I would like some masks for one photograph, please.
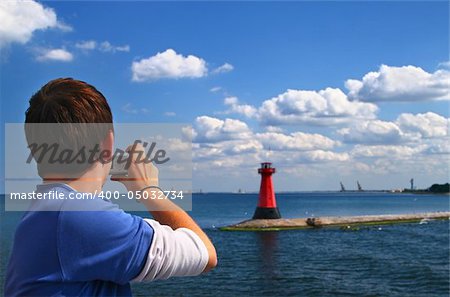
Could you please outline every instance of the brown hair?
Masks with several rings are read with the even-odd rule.
[[[49,82],[45,85],[30,98],[28,108],[25,113],[25,131],[28,144],[31,150],[32,144],[37,145],[50,142],[58,143],[59,149],[77,151],[83,148],[90,148],[104,140],[108,132],[113,130],[113,120],[111,110],[105,97],[93,86],[85,82],[68,78],[59,78]],[[88,169],[93,164],[85,161],[72,164],[57,164],[49,165],[48,161],[38,162],[32,149],[33,158],[37,161],[38,171],[42,178],[49,173],[63,173],[78,174]],[[59,125],[48,125],[56,123]],[[56,127],[56,132],[52,127]]]
[[[104,96],[93,86],[85,82],[68,78],[59,78],[49,82],[31,97],[29,101],[30,106],[25,113],[26,116],[25,123],[113,123],[111,110]]]

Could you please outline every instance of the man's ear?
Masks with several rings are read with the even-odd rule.
[[[106,136],[102,142],[101,143],[101,149],[102,151],[106,151],[104,160],[107,161],[111,161],[113,154],[114,138],[114,134],[112,130],[109,130]]]

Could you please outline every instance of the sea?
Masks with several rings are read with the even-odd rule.
[[[219,263],[216,269],[207,274],[196,277],[180,278],[132,285],[133,296],[401,296],[450,296],[449,268],[449,220],[426,220],[416,223],[350,228],[331,228],[266,232],[240,232],[220,231],[220,227],[236,223],[251,218],[258,198],[258,194],[205,193],[193,195],[193,209],[190,213],[210,237],[217,249]],[[277,193],[277,203],[282,216],[286,218],[332,216],[393,214],[444,211],[450,211],[449,195],[437,195],[372,192],[299,192],[299,193]],[[13,233],[23,213],[17,212],[5,212],[3,207],[1,211],[1,268],[0,277],[3,287],[6,262],[11,249]],[[140,212],[134,214],[148,217],[148,214]]]

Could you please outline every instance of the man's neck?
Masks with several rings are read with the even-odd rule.
[[[67,177],[55,175],[49,175],[44,178],[44,183],[62,183],[66,184],[75,190],[79,192],[92,193],[97,193],[101,192],[105,180],[103,176],[102,171],[97,169],[95,167],[87,171],[80,176],[76,177]]]
[[[68,185],[74,189],[78,192],[93,193],[97,193],[101,192],[103,184],[103,180],[99,178],[95,179],[91,178],[92,179],[80,179],[64,182]]]

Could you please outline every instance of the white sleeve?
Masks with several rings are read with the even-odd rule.
[[[160,279],[166,279],[173,276],[193,276],[201,274],[205,268],[209,259],[209,255],[206,247],[202,240],[192,230],[185,228],[179,228],[174,230],[169,226],[159,224],[156,220],[144,219],[154,230],[153,239],[148,253],[146,262],[142,270],[132,281],[136,282],[149,281]]]

